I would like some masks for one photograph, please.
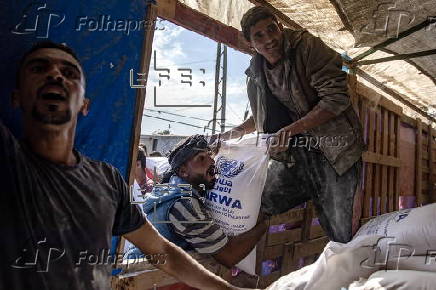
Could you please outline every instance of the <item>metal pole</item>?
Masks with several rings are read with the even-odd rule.
[[[226,104],[226,92],[227,72],[227,46],[223,44],[223,73],[222,86],[221,105],[221,133],[225,133]]]
[[[212,134],[215,134],[216,129],[217,113],[217,106],[219,91],[220,68],[221,58],[221,43],[217,43],[217,51],[216,62],[215,81],[215,89],[214,104],[213,111],[212,130]]]

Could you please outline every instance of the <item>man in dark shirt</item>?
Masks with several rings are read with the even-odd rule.
[[[161,260],[158,267],[188,284],[201,289],[234,289],[231,285],[206,270],[180,249],[163,238],[144,217],[138,207],[129,203],[128,188],[118,170],[107,163],[91,160],[73,148],[78,113],[87,114],[89,101],[84,97],[85,80],[82,68],[73,51],[66,46],[49,42],[38,44],[25,54],[20,64],[16,88],[13,93],[12,104],[22,110],[24,137],[21,141],[16,140],[6,127],[0,122],[0,175],[2,179],[0,199],[0,289],[110,289],[110,267],[113,261],[108,255],[111,235],[123,235],[145,253],[165,256],[165,264]]]

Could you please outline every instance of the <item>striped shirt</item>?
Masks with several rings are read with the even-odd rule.
[[[178,200],[171,209],[169,215],[169,219],[173,228],[175,233],[183,237],[198,253],[205,254],[212,254],[216,252],[226,245],[228,239],[222,230],[220,226],[213,221],[208,211],[203,202],[196,194],[193,189],[193,194],[192,198],[183,198]]]

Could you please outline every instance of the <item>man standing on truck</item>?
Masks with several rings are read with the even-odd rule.
[[[0,174],[2,178],[0,197],[0,289],[110,289],[110,279],[111,259],[107,258],[111,235],[122,235],[146,253],[166,259],[156,266],[191,286],[201,289],[237,289],[208,271],[178,247],[164,239],[145,218],[138,206],[129,202],[128,187],[117,169],[104,162],[92,160],[81,154],[73,147],[78,114],[87,115],[89,100],[85,98],[85,75],[77,57],[69,47],[51,42],[36,43],[23,57],[19,66],[16,88],[13,93],[13,104],[22,110],[24,139],[19,142],[0,121]]]
[[[201,254],[211,255],[221,264],[229,268],[235,265],[250,253],[267,229],[266,221],[261,219],[255,227],[237,236],[230,237],[225,234],[219,225],[212,221],[209,211],[204,204],[206,190],[213,189],[216,181],[215,161],[211,157],[211,149],[203,135],[194,135],[183,140],[172,150],[168,158],[171,170],[165,174],[162,185],[155,186],[152,192],[146,196],[143,207],[148,218],[162,235],[170,241],[186,250],[192,249]],[[140,251],[133,251],[129,256],[135,258],[134,254],[141,255]]]
[[[352,236],[352,228],[353,198],[360,178],[361,162],[361,154],[365,147],[360,123],[352,107],[347,91],[346,73],[341,70],[342,64],[341,57],[317,38],[304,31],[295,31],[283,28],[275,16],[266,7],[256,6],[247,11],[241,20],[242,34],[256,52],[246,72],[248,78],[247,91],[253,115],[236,128],[222,134],[220,138],[229,139],[253,132],[276,134],[270,149],[272,160],[270,164],[261,206],[266,214],[280,214],[310,199],[314,202],[322,227],[332,241],[348,242]]]

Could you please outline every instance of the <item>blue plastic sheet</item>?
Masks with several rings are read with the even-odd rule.
[[[144,32],[144,22],[146,11],[146,2],[142,0],[120,1],[99,1],[95,0],[79,1],[60,1],[50,0],[41,2],[4,0],[0,14],[0,50],[1,54],[0,117],[17,137],[21,137],[20,111],[12,108],[10,104],[10,97],[15,85],[15,78],[18,62],[22,55],[37,41],[49,40],[65,43],[74,49],[83,65],[87,80],[86,97],[91,98],[91,110],[87,117],[79,117],[75,145],[80,152],[94,159],[106,161],[119,169],[123,176],[127,176],[130,149],[132,140],[136,95],[135,89],[129,87],[129,72],[131,68],[138,73]]]

